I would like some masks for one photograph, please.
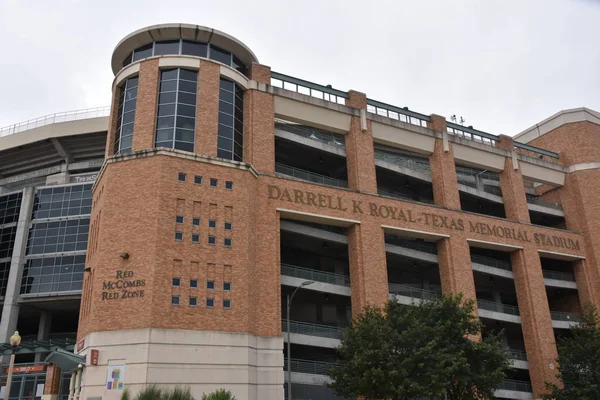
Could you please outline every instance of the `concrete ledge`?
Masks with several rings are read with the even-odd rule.
[[[351,288],[346,286],[332,284],[320,282],[315,282],[310,285],[303,288],[303,290],[309,290],[340,295],[343,296],[351,296]],[[284,285],[294,287],[299,287],[302,283],[306,281],[307,279],[292,277],[284,275],[281,275],[281,284]]]
[[[551,279],[547,278],[544,278],[545,287],[546,286],[562,288],[577,289],[577,285],[576,282],[560,280]]]
[[[478,313],[479,317],[508,322],[512,323],[521,324],[521,320],[520,316],[517,316],[494,311],[486,310],[478,307]]]
[[[474,271],[476,271],[505,278],[514,279],[514,272],[510,271],[474,262],[472,262],[472,267]]]
[[[494,392],[494,395],[499,398],[515,399],[520,400],[527,400],[534,399],[533,394],[528,392],[511,391],[509,390],[501,389]]]
[[[306,335],[294,333],[291,333],[290,336],[291,343],[304,345],[317,347],[330,348],[335,348],[339,347],[341,341],[338,339],[328,338],[317,336]]]
[[[529,128],[514,136],[513,139],[517,140],[523,143],[527,143],[532,140],[545,134],[565,124],[585,121],[600,125],[600,113],[596,111],[583,107],[560,111]]]

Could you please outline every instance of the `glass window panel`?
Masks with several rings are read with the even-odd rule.
[[[152,56],[153,43],[150,43],[150,44],[139,47],[135,50],[133,56],[133,60],[134,62],[142,59],[145,58]]]
[[[155,41],[154,54],[155,56],[162,55],[175,54],[179,54],[180,40],[172,40],[168,41]]]
[[[248,76],[248,71],[246,67],[241,60],[234,55],[232,57],[233,62],[232,63],[232,67],[236,69],[236,70],[244,75]]]
[[[172,69],[168,70],[162,70],[161,73],[161,81],[168,80],[175,80],[177,79],[178,69]]]
[[[160,86],[160,93],[171,92],[176,91],[177,89],[177,81],[175,80],[169,80],[167,81],[161,81]]]
[[[178,96],[177,100],[179,104],[186,104],[195,106],[196,104],[196,94],[180,92]]]
[[[234,111],[234,106],[233,104],[226,101],[221,100],[220,102],[219,100],[219,111],[225,113],[233,115]]]
[[[189,142],[193,142],[194,140],[194,131],[181,129],[176,129],[175,138],[178,141]]]
[[[221,149],[217,149],[217,157],[230,160],[233,159],[232,152],[230,151],[225,150]]]
[[[195,56],[202,57],[207,57],[207,51],[208,45],[205,43],[188,41],[183,39],[182,46],[182,54]]]
[[[235,85],[234,82],[226,79],[221,79],[220,82],[220,88],[226,90],[230,92],[234,92]]]
[[[183,116],[195,118],[196,108],[197,107],[193,106],[180,104],[177,107],[177,114]]]
[[[173,139],[173,134],[174,132],[172,128],[167,128],[169,129],[161,129],[157,130],[156,139],[157,145],[159,141],[160,142],[172,141]],[[159,147],[158,144],[157,147]]]
[[[175,149],[181,150],[184,151],[193,152],[194,150],[194,144],[192,143],[175,141]]]
[[[231,65],[231,53],[225,50],[213,45],[210,46],[210,51],[209,55],[210,59],[212,59],[223,63],[227,65]]]
[[[126,86],[129,90],[129,88],[133,88],[138,86],[138,82],[139,78],[138,77],[135,77],[127,79]]]
[[[178,115],[176,123],[177,128],[181,128],[193,130],[195,127],[195,118],[181,117],[183,116]]]
[[[180,71],[180,79],[181,79],[189,81],[197,82],[197,77],[198,73],[195,71],[194,71],[182,69]]]
[[[170,141],[156,142],[155,147],[158,148],[162,147],[167,148],[172,148],[173,146],[173,142],[171,139]]]
[[[158,111],[158,115],[159,117],[166,116],[171,116],[175,115],[175,104],[173,103],[174,104],[160,105],[159,104]]]
[[[219,113],[219,124],[222,124],[231,127],[233,127],[233,123],[234,119],[233,115],[228,114],[224,113]]]
[[[180,80],[179,83],[179,91],[181,91],[189,93],[196,93],[197,89],[197,83],[188,81]]]
[[[135,118],[135,112],[133,111],[131,112],[130,112],[123,114],[122,119],[122,123],[125,124],[129,123],[133,123]]]
[[[157,120],[157,128],[159,129],[173,127],[175,121],[175,117],[159,117]]]
[[[132,60],[133,52],[129,54],[128,55],[123,61],[122,66],[123,67],[124,67],[130,64],[131,64]]]
[[[133,148],[132,147],[132,143],[133,137],[131,134],[130,136],[122,137],[120,146],[121,150],[125,150]]]
[[[123,125],[121,131],[121,135],[122,137],[127,136],[129,136],[133,134],[133,123],[129,123],[131,124]]]
[[[137,87],[135,88],[129,89],[125,91],[124,95],[124,99],[125,101],[130,100],[137,98]]]
[[[232,140],[227,138],[223,136],[219,136],[218,139],[218,149],[222,149],[231,151],[232,150],[233,142]]]
[[[177,94],[176,92],[172,92],[168,93],[163,93],[159,94],[158,104],[162,104],[174,103],[176,102]]]

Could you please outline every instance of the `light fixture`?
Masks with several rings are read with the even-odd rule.
[[[129,258],[129,254],[126,252],[123,253],[121,253],[120,256],[122,259],[127,259]]]

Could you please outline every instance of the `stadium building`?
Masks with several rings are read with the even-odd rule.
[[[485,335],[501,329],[511,354],[512,371],[497,394],[498,399],[538,399],[544,392],[544,383],[556,376],[556,338],[567,334],[587,301],[600,306],[600,113],[584,108],[561,111],[512,138],[479,131],[434,114],[424,114],[375,100],[358,91],[343,91],[271,71],[239,40],[216,30],[196,25],[170,24],[147,27],[126,36],[115,48],[111,63],[114,76],[111,107],[52,115],[0,129],[0,269],[2,374],[4,399],[118,399],[126,387],[134,393],[148,383],[190,386],[195,397],[221,387],[231,390],[239,400],[283,400],[290,368],[293,399],[338,399],[324,386],[342,331],[364,305],[383,305],[389,298],[406,304],[454,292],[475,300]],[[22,343],[15,349],[7,343],[17,329]],[[12,353],[16,356],[13,371],[6,368]],[[12,381],[7,398],[6,381],[11,371]]]

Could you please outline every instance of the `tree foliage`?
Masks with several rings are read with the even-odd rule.
[[[461,296],[446,296],[440,299],[416,303],[410,306],[389,301],[384,310],[370,307],[364,309],[345,334],[337,351],[339,364],[328,372],[333,382],[329,385],[337,395],[348,397],[363,397],[367,399],[380,399],[403,400],[423,397],[453,400],[477,400],[494,399],[493,393],[501,384],[509,367],[508,354],[497,336],[492,335],[479,342],[471,340],[470,336],[480,335],[481,324],[473,315],[474,305],[472,300],[463,302]]]
[[[236,400],[235,398],[230,391],[227,391],[223,389],[221,389],[209,394],[205,394],[202,396],[202,400]]]
[[[549,394],[543,397],[548,400],[595,400],[600,399],[600,317],[594,307],[587,304],[584,309],[582,322],[571,328],[569,336],[559,339],[558,344],[559,355],[558,360],[557,379],[563,383],[564,387],[551,383],[546,384]]]
[[[152,384],[143,389],[135,395],[135,400],[194,400],[189,387],[175,387],[172,389],[165,388]],[[121,400],[128,400],[131,398],[129,392],[126,388],[121,395]]]

